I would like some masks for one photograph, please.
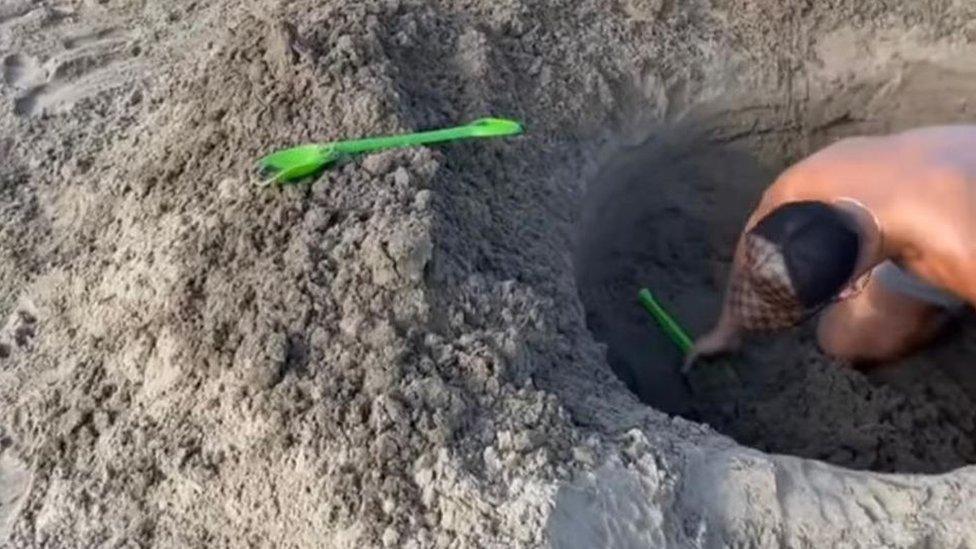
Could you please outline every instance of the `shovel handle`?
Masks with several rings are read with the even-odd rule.
[[[638,294],[638,299],[641,304],[656,321],[665,333],[680,350],[683,354],[687,354],[693,347],[693,343],[691,339],[681,327],[664,309],[656,300],[648,289],[642,288]]]
[[[444,129],[401,135],[387,136],[335,142],[323,145],[338,152],[348,154],[357,154],[387,149],[429,144],[474,137],[495,137],[515,135],[522,133],[523,129],[520,123],[511,120],[492,118],[483,118],[462,126]]]

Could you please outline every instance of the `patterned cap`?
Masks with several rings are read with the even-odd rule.
[[[738,270],[734,273],[730,288],[729,301],[730,313],[743,328],[750,330],[774,330],[795,326],[804,320],[806,311],[796,293],[790,278],[783,255],[777,246],[764,238],[747,233],[744,237],[744,259]]]

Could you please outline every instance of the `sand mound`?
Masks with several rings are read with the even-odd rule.
[[[119,0],[40,5],[24,0],[0,5],[4,109],[0,113],[0,471],[0,532],[12,546],[70,545],[223,546],[605,546],[824,545],[853,539],[865,545],[960,545],[971,530],[976,482],[968,468],[943,477],[883,476],[749,450],[704,426],[645,407],[614,375],[585,321],[573,260],[592,182],[610,154],[675,120],[705,119],[723,143],[748,137],[746,155],[783,160],[838,134],[968,115],[969,102],[926,110],[933,80],[971,98],[971,77],[952,65],[971,58],[971,12],[914,5],[866,7],[857,1],[799,11],[774,2],[549,2],[291,1],[130,3]],[[261,153],[293,143],[437,127],[489,113],[520,117],[530,129],[525,138],[387,153],[344,166],[313,183],[272,190],[254,189],[251,167]],[[944,469],[969,458],[960,452],[917,456]],[[803,370],[823,379],[852,379],[816,362]],[[709,287],[694,258],[677,256]],[[680,242],[679,212],[666,228]],[[893,467],[920,469],[897,455]]]

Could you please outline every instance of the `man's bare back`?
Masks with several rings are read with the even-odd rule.
[[[917,129],[889,136],[846,138],[808,157],[784,172],[766,191],[745,227],[737,249],[734,271],[743,271],[743,248],[746,236],[773,213],[793,203],[812,202],[825,204],[846,216],[860,237],[860,254],[851,283],[858,279],[866,281],[855,296],[830,306],[822,317],[819,332],[821,346],[829,353],[848,359],[889,360],[912,350],[930,339],[944,320],[944,303],[924,299],[925,292],[901,291],[891,280],[907,282],[916,289],[930,283],[936,296],[941,288],[945,294],[976,304],[976,151],[976,126],[942,126]],[[691,358],[733,347],[743,327],[726,300],[726,307],[714,331],[699,340]],[[891,276],[894,265],[906,271],[905,276]],[[865,276],[877,271],[888,276]]]
[[[966,297],[971,302],[976,301],[976,204],[976,126],[945,126],[919,129],[889,136],[846,139],[820,151],[786,171],[768,190],[760,209],[798,200],[831,201],[846,197],[860,201],[876,216],[883,227],[887,255],[926,280]]]

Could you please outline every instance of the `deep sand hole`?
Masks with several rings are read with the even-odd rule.
[[[935,346],[898,364],[862,373],[825,358],[815,347],[811,323],[789,333],[753,340],[741,354],[704,365],[686,379],[677,372],[681,356],[634,300],[639,287],[648,286],[694,335],[704,332],[716,318],[735,239],[764,187],[792,160],[841,135],[887,131],[923,124],[958,120],[958,99],[976,98],[976,77],[944,89],[925,112],[903,107],[910,96],[894,96],[880,119],[858,119],[838,113],[837,104],[819,111],[834,113],[831,119],[801,124],[784,117],[759,122],[766,137],[716,138],[714,128],[721,120],[702,120],[684,127],[657,131],[644,144],[624,150],[608,161],[590,186],[584,205],[576,259],[578,284],[590,329],[598,340],[606,344],[608,360],[614,371],[642,401],[663,411],[706,423],[746,445],[769,452],[792,454],[854,468],[893,472],[941,473],[976,461],[976,327],[972,319],[964,320]]]

